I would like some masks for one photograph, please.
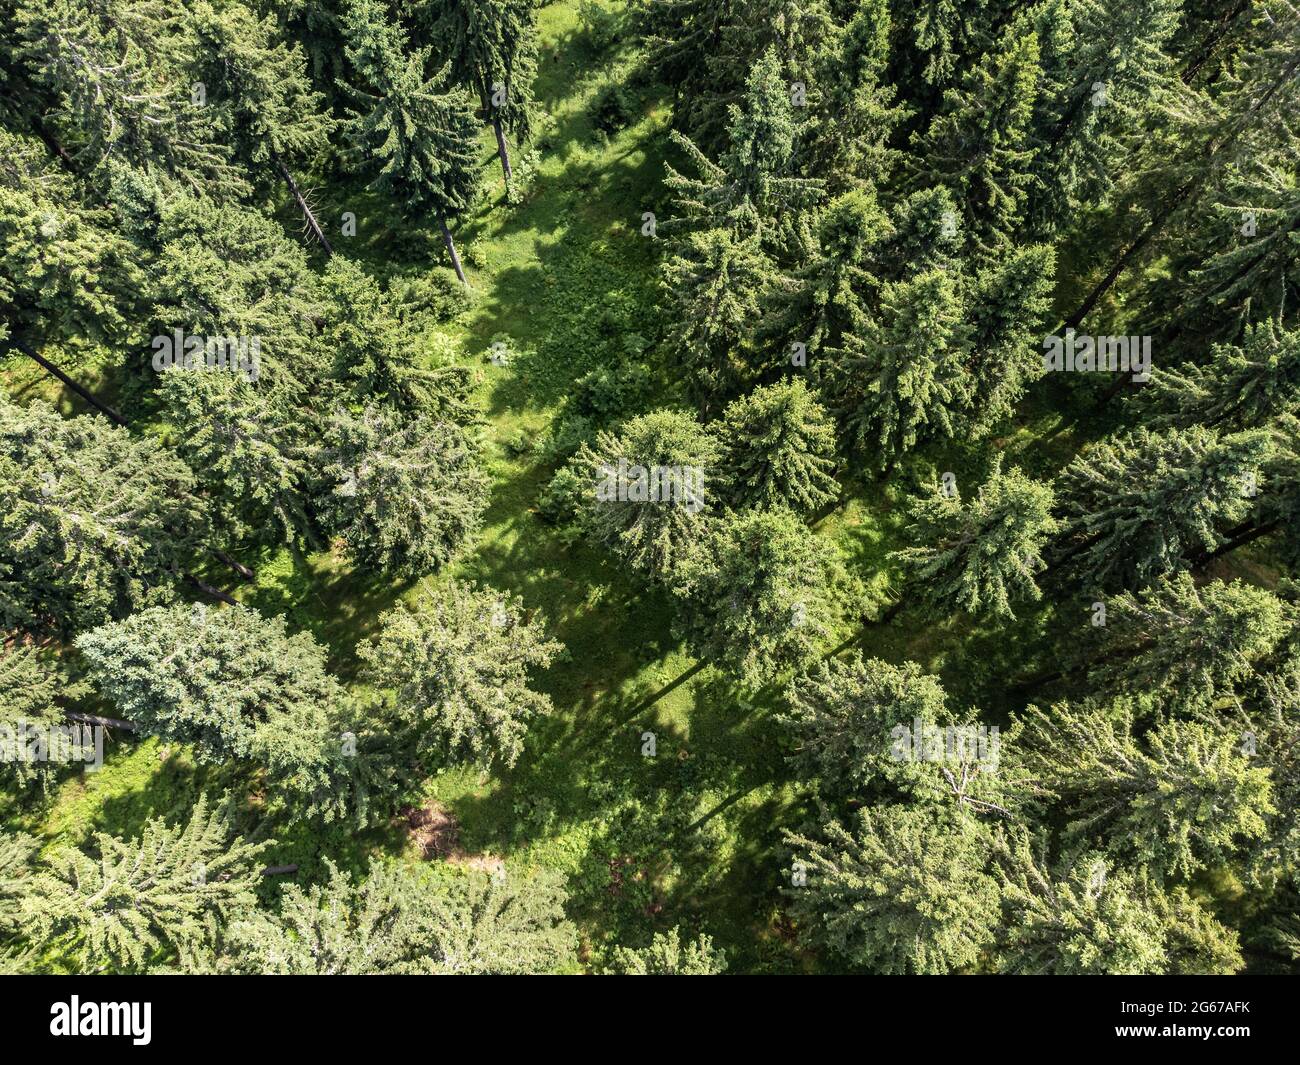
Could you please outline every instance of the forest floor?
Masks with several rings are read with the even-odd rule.
[[[536,168],[523,204],[507,204],[489,133],[483,139],[485,169],[493,188],[458,233],[476,300],[461,320],[424,338],[431,358],[448,351],[479,372],[493,497],[472,551],[447,573],[520,595],[527,609],[543,615],[568,652],[537,679],[555,711],[532,727],[525,754],[512,771],[448,770],[429,780],[412,807],[430,810],[439,830],[431,835],[428,816],[395,816],[387,829],[358,834],[343,826],[283,826],[267,862],[300,864],[298,883],[319,877],[324,857],[357,871],[377,852],[436,862],[449,846],[459,859],[553,867],[570,876],[571,908],[591,948],[612,938],[632,946],[675,924],[712,934],[738,971],[807,969],[816,963],[797,949],[782,916],[780,888],[789,878],[780,832],[800,827],[808,802],[787,766],[781,734],[771,717],[778,689],[747,693],[687,653],[673,634],[670,598],[583,542],[568,542],[536,515],[536,500],[553,471],[530,454],[574,382],[656,306],[653,242],[641,235],[642,212],[670,213],[662,185],[669,101],[649,99],[640,120],[607,139],[592,127],[590,102],[604,84],[626,73],[627,56],[594,53],[579,24],[576,0],[562,0],[538,11],[543,46],[537,93],[547,117],[536,139]],[[986,630],[965,618],[935,623],[904,609],[890,624],[863,628],[858,619],[879,613],[891,587],[885,555],[897,545],[907,483],[850,485],[846,501],[812,530],[837,542],[865,589],[837,640],[893,662],[911,658],[942,677],[956,706],[979,705],[996,721],[1014,708],[1006,693],[1008,678],[1022,674],[1051,627],[1085,623],[1088,605],[1081,596],[1076,617],[1062,617],[1062,606],[1025,610],[1016,623]],[[238,768],[197,767],[186,753],[151,741],[114,743],[102,770],[68,777],[22,819],[50,843],[83,842],[95,831],[132,835],[147,817],[186,810],[201,789],[250,790]],[[351,682],[357,677],[356,643],[376,633],[379,615],[420,587],[379,583],[330,552],[307,556],[286,550],[260,561],[255,582],[233,589],[241,601],[311,632],[329,648],[332,666]],[[1062,424],[1046,398],[1035,395],[1014,435],[976,445],[954,444],[927,457],[966,484],[979,483],[996,451],[1036,476],[1051,476],[1080,446],[1079,423]],[[356,210],[360,236],[337,249],[381,269],[406,256],[412,265],[439,259],[435,227],[416,235],[386,229],[382,204],[359,193],[319,190],[323,214]],[[16,368],[6,382],[15,393],[48,387]],[[508,364],[495,366],[487,356],[495,339],[507,343]],[[654,733],[655,757],[642,755],[646,733]],[[1088,421],[1087,438],[1102,435],[1106,424]]]

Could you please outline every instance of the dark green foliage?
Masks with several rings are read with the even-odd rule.
[[[360,564],[385,573],[414,578],[430,572],[447,563],[478,528],[487,497],[487,483],[470,440],[460,427],[420,416],[408,421],[382,408],[368,407],[358,416],[340,412],[330,420],[326,435],[326,460],[319,471],[323,488],[317,498],[320,521],[330,535],[341,537],[346,549]]]
[[[1226,436],[1200,427],[1156,432],[1143,428],[1085,449],[1060,476],[1056,493],[1062,505],[1062,550],[1052,564],[1067,563],[1099,587],[1139,584],[1182,565],[1189,552],[1214,549],[1221,541],[1221,531],[1244,518],[1251,508],[1250,486],[1259,475],[1272,447],[1266,433],[1255,431]]]
[[[520,755],[530,719],[550,712],[550,700],[529,688],[529,670],[547,665],[562,646],[547,639],[540,623],[526,618],[519,602],[502,597],[498,593],[453,581],[436,594],[424,596],[414,607],[404,603],[383,618],[378,644],[361,646],[359,653],[368,666],[368,677],[376,686],[394,690],[394,704],[386,725],[400,743],[412,749],[429,768],[462,761],[513,766]]]
[[[19,409],[0,396],[0,624],[42,631],[73,632],[150,604],[170,601],[174,593],[174,583],[205,536],[203,514],[193,494],[194,478],[182,462],[153,441],[137,438],[96,415],[65,419],[43,402]]]
[[[770,510],[727,515],[710,525],[703,540],[692,544],[673,573],[673,589],[683,600],[682,630],[699,657],[709,659],[750,686],[769,681],[785,670],[805,667],[815,656],[837,620],[836,588],[841,582],[841,561],[834,547],[816,536],[789,510]]]
[[[836,497],[838,487],[833,477],[835,440],[833,423],[800,379],[791,379],[771,386],[759,388],[726,408],[718,428],[722,449],[718,467],[728,485],[728,497],[732,505],[762,509],[785,509],[807,515]]]
[[[1000,455],[987,479],[970,501],[964,504],[953,481],[952,495],[936,484],[930,494],[914,500],[909,509],[908,537],[912,546],[891,556],[902,563],[910,588],[939,616],[960,608],[971,613],[1014,616],[1010,605],[1013,598],[1040,599],[1035,573],[1045,567],[1040,552],[1057,527],[1052,515],[1053,493],[1050,486],[1032,481],[1015,468],[1003,475]]]

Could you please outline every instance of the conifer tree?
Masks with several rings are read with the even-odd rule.
[[[1015,617],[1010,604],[1015,598],[1039,599],[1041,595],[1033,576],[1045,567],[1040,552],[1057,527],[1052,515],[1053,493],[1050,486],[1033,481],[1016,468],[1003,475],[999,454],[987,480],[968,503],[936,486],[932,492],[911,502],[907,535],[912,545],[890,556],[902,564],[910,588],[938,615],[958,609],[977,614],[986,611],[996,616]]]
[[[550,699],[529,687],[529,670],[546,666],[562,648],[547,637],[541,623],[527,618],[518,599],[508,599],[489,589],[452,581],[435,593],[423,596],[414,607],[403,603],[382,617],[378,644],[364,643],[357,649],[373,685],[395,691],[395,701],[385,727],[400,732],[425,766],[436,768],[461,761],[513,766],[520,756],[529,722],[551,711]]]
[[[1101,652],[1092,659],[1089,681],[1102,691],[1157,694],[1169,707],[1188,713],[1208,712],[1217,697],[1232,692],[1235,684],[1250,677],[1257,662],[1271,654],[1295,624],[1294,612],[1270,592],[1244,583],[1212,581],[1198,587],[1187,572],[1165,576],[1139,593],[1125,592],[1107,603],[1106,625],[1098,630]]]
[[[1153,427],[1201,425],[1227,432],[1263,428],[1280,415],[1300,412],[1300,330],[1285,330],[1271,320],[1247,327],[1242,345],[1218,344],[1211,348],[1209,361],[1179,368],[1154,366],[1149,385],[1141,392],[1146,424]]]
[[[141,171],[157,170],[194,191],[220,199],[236,199],[249,189],[204,102],[193,97],[191,64],[199,48],[191,23],[167,11],[165,6],[124,0],[90,3],[85,0],[20,1],[15,7],[16,49],[34,80],[51,94],[56,102],[53,118],[62,140],[87,171],[114,155]]]
[[[767,51],[748,74],[741,102],[728,105],[728,146],[715,163],[687,137],[673,130],[673,141],[687,156],[700,176],[688,178],[668,164],[665,184],[673,194],[680,217],[706,229],[726,228],[739,239],[758,236],[767,251],[793,242],[791,226],[781,223],[780,216],[793,213],[819,195],[820,181],[796,176],[794,162],[798,130],[789,85],[783,81],[775,51]]]
[[[416,934],[427,952],[419,971],[437,975],[511,975],[553,973],[572,965],[577,948],[577,932],[563,912],[567,894],[563,878],[552,870],[541,870],[530,875],[501,868],[498,873],[468,872],[448,884],[445,889],[427,896],[427,904],[417,912]]]
[[[283,180],[304,216],[304,225],[329,255],[333,249],[297,184],[291,168],[317,155],[325,146],[334,124],[320,94],[313,88],[308,77],[305,56],[298,45],[284,42],[271,17],[260,19],[242,3],[223,5],[220,10],[203,1],[192,8],[197,44],[198,74],[208,97],[206,104],[219,110],[224,135],[238,159],[257,184],[265,187],[264,171],[274,170],[276,180]]]
[[[1259,431],[1223,436],[1197,426],[1186,430],[1169,429],[1158,433],[1142,428],[1084,449],[1060,476],[1056,494],[1062,506],[1062,549],[1051,562],[1053,567],[1067,564],[1102,587],[1139,585],[1182,565],[1188,553],[1199,548],[1213,550],[1221,541],[1220,529],[1238,523],[1250,509],[1249,487],[1269,456],[1271,445],[1267,434]]]
[[[673,590],[685,601],[681,628],[698,657],[711,659],[749,686],[767,682],[784,670],[801,668],[812,661],[835,621],[834,589],[843,579],[838,549],[809,530],[795,515],[786,510],[752,511],[720,517],[707,531],[704,539],[692,545],[674,573]]]
[[[806,870],[807,886],[791,888],[792,906],[813,940],[856,966],[876,974],[943,974],[973,967],[1000,925],[998,882],[989,870],[991,839],[988,829],[967,816],[899,806],[860,810],[851,829],[829,820],[815,838],[787,834],[786,840]]]
[[[810,366],[822,389],[830,393],[839,383],[835,376],[837,357],[841,356],[847,339],[865,334],[872,316],[871,301],[879,285],[880,244],[894,234],[891,224],[869,192],[851,191],[832,201],[819,219],[816,244],[808,250],[808,261],[791,275],[789,283],[774,287],[767,297],[768,307],[756,343],[778,355],[784,364],[797,366],[795,345],[802,345],[804,360]]]
[[[1035,194],[1040,224],[1048,228],[1068,223],[1081,204],[1099,199],[1112,189],[1123,153],[1149,124],[1149,117],[1178,106],[1181,88],[1167,45],[1179,25],[1183,6],[1179,0],[1144,0],[1119,7],[1097,0],[1082,0],[1052,13],[1059,22],[1042,30],[1062,33],[1053,61],[1045,65],[1039,120],[1043,148],[1034,170],[1041,189]]]
[[[446,373],[420,366],[418,349],[411,331],[401,321],[393,300],[356,262],[334,255],[321,279],[322,298],[327,302],[320,323],[320,341],[333,355],[332,377],[348,387],[354,398],[363,402],[387,402],[409,414],[424,410],[435,412],[442,406],[450,383]]]
[[[29,727],[43,731],[60,726],[65,718],[56,696],[66,688],[66,681],[56,663],[30,645],[14,640],[8,648],[0,647],[0,745],[5,775],[24,785],[37,781],[47,784],[51,767],[48,762],[27,761],[21,753],[27,739],[26,734]],[[4,905],[3,873],[0,873],[0,911]],[[0,936],[4,931],[4,917],[0,912]]]
[[[96,832],[93,852],[67,848],[51,857],[49,869],[37,874],[30,912],[39,939],[67,938],[79,956],[84,971],[140,972],[175,954],[183,966],[192,966],[211,952],[226,921],[253,908],[262,871],[258,859],[270,843],[253,843],[233,834],[232,804],[225,800],[210,807],[206,796],[201,796],[184,826],[156,818],[145,823],[140,837],[127,841]]]
[[[1001,421],[1011,416],[1029,384],[1042,376],[1041,340],[1044,321],[1049,313],[1054,277],[1055,255],[1050,245],[1032,245],[1015,249],[977,273],[970,301],[974,326],[970,342],[971,397],[969,421],[976,435],[986,435]]]
[[[806,516],[837,496],[837,485],[834,478],[835,433],[832,421],[801,380],[796,378],[759,388],[728,406],[717,430],[722,448],[719,467],[727,481],[728,498],[732,505],[762,509],[786,509]]]
[[[899,459],[928,437],[948,435],[954,430],[955,418],[967,401],[969,382],[963,361],[968,342],[962,299],[952,276],[935,269],[907,281],[885,285],[881,299],[881,319],[853,349],[853,360],[844,371],[852,376],[846,393],[844,418],[851,446],[865,457],[872,468],[888,475]]]
[[[461,215],[471,203],[478,183],[475,123],[471,101],[465,89],[450,86],[450,64],[429,79],[424,76],[430,50],[408,51],[404,32],[388,18],[380,0],[351,0],[343,18],[348,44],[345,54],[365,87],[354,89],[356,104],[349,114],[350,129],[361,146],[362,161],[375,172],[373,187],[392,198],[407,219],[417,219],[428,211],[438,220],[454,269],[463,284],[466,280],[447,220]]]
[[[287,236],[281,224],[256,210],[219,204],[191,196],[176,196],[162,203],[156,238],[160,248],[152,264],[146,290],[151,304],[154,358],[165,352],[158,344],[172,338],[173,358],[178,361],[183,352],[175,351],[175,333],[186,336],[243,338],[248,346],[257,341],[255,369],[242,375],[254,379],[259,391],[273,395],[276,408],[290,414],[308,406],[326,390],[330,364],[328,354],[316,340],[313,325],[322,310],[319,282],[302,247]]]
[[[533,4],[526,0],[430,0],[421,7],[420,16],[440,58],[449,62],[455,83],[469,87],[478,98],[483,113],[489,117],[495,134],[498,152],[507,186],[512,178],[512,168],[505,132],[510,131],[519,143],[528,140],[534,119],[535,102],[532,85],[536,70],[538,45]]]
[[[747,358],[745,344],[761,318],[764,295],[784,282],[756,238],[739,239],[727,229],[717,228],[685,236],[662,265],[662,288],[669,304],[671,321],[665,346],[685,365],[694,395],[706,413],[743,390],[757,374]]]
[[[340,411],[329,420],[321,479],[323,488],[316,496],[321,525],[331,535],[341,537],[346,549],[360,564],[385,573],[411,578],[427,574],[448,562],[478,529],[487,499],[487,480],[479,465],[476,450],[462,429],[450,423],[419,417],[405,421],[384,408],[367,407],[359,416]]]
[[[276,544],[311,535],[307,489],[310,468],[296,426],[285,424],[279,412],[268,406],[267,398],[238,375],[218,370],[169,368],[161,377],[160,398],[174,429],[175,448],[207,492],[210,507],[219,518],[214,524],[231,543]]]
[[[240,974],[305,975],[359,975],[418,973],[425,948],[415,933],[415,915],[428,888],[414,872],[398,864],[374,862],[363,882],[358,885],[326,858],[328,881],[304,888],[292,883],[285,885],[277,913],[255,911],[229,924],[215,970]]]
[[[77,337],[109,342],[120,341],[130,334],[134,297],[141,284],[141,271],[129,243],[111,227],[111,215],[106,210],[86,208],[79,201],[73,179],[60,170],[39,140],[0,127],[0,241],[6,252],[0,259],[0,309],[14,339],[33,343]]]
[[[91,681],[118,712],[148,734],[192,745],[199,761],[222,764],[234,759],[246,760],[263,771],[280,796],[291,806],[328,819],[353,815],[361,821],[370,814],[370,793],[383,789],[390,772],[383,749],[326,665],[325,651],[309,633],[288,634],[283,618],[265,618],[243,605],[221,610],[178,604],[138,612],[122,621],[85,632],[76,640]]]
[[[815,119],[805,136],[808,146],[806,172],[825,176],[826,188],[836,195],[852,189],[873,189],[884,185],[900,154],[888,146],[890,135],[907,114],[907,109],[894,103],[896,89],[886,79],[891,21],[887,0],[869,0],[856,8],[843,31],[835,36],[820,53],[816,80],[821,91]]]
[[[1041,975],[1226,974],[1237,971],[1242,963],[1236,935],[1203,909],[1184,888],[1162,889],[1141,872],[1117,866],[1099,854],[1081,854],[1066,868],[1054,873],[1035,850],[1026,834],[999,841],[1007,918],[1002,924],[996,967],[1001,973]]]
[[[616,975],[679,975],[696,976],[721,974],[727,967],[725,952],[713,946],[711,938],[702,933],[694,939],[682,942],[680,928],[675,925],[668,933],[655,933],[650,945],[642,949],[616,948],[606,973]]]
[[[914,137],[910,157],[915,188],[943,185],[952,191],[974,249],[986,257],[1010,246],[1023,220],[1032,178],[1030,167],[1034,156],[1031,123],[1040,76],[1038,39],[1034,32],[1012,31],[998,48],[968,73],[960,88],[946,91],[943,108],[923,135]]]
[[[593,442],[582,444],[570,465],[579,477],[580,497],[576,500],[582,527],[593,539],[611,548],[636,568],[666,580],[687,547],[701,536],[713,497],[712,481],[718,448],[715,438],[689,414],[672,410],[660,410],[628,420],[618,432],[600,431]]]
[[[3,831],[0,835],[0,943],[4,943],[22,930],[25,906],[32,894],[36,861],[40,848],[40,842],[28,833]]]
[[[819,663],[811,672],[795,678],[786,689],[787,710],[777,719],[790,733],[795,745],[790,760],[802,774],[818,777],[820,796],[879,794],[882,783],[903,794],[913,791],[922,772],[914,760],[897,758],[894,731],[899,725],[908,730],[950,723],[945,694],[936,677],[924,673],[914,661],[895,666],[877,659],[865,659],[856,651],[850,658],[831,658]]]
[[[1274,810],[1268,769],[1254,766],[1241,749],[1240,737],[1224,731],[1221,726],[1167,719],[1140,740],[1134,733],[1132,705],[1121,701],[1112,707],[1057,705],[1049,713],[1031,705],[1025,713],[1025,727],[1018,744],[1025,766],[1058,800],[1068,821],[1067,835],[1076,842],[1101,839],[1107,852],[1148,869],[1157,879],[1184,878],[1213,863],[1225,860],[1251,840],[1261,837]]]
[[[73,632],[150,604],[171,600],[174,583],[194,550],[205,541],[203,513],[193,494],[194,480],[186,466],[153,442],[136,438],[97,415],[65,419],[42,401],[21,409],[0,396],[0,625],[36,631]]]

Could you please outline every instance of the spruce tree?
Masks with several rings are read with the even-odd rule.
[[[1005,914],[996,957],[997,971],[1008,974],[1049,975],[1124,975],[1147,974],[1211,975],[1234,973],[1243,965],[1235,933],[1222,925],[1183,888],[1163,889],[1142,872],[1126,869],[1095,853],[1078,855],[1066,868],[1053,872],[1024,832],[999,842]]]
[[[705,413],[718,407],[752,383],[757,370],[747,357],[746,343],[760,320],[765,295],[783,285],[783,279],[754,236],[742,240],[723,227],[686,235],[661,266],[661,283],[671,320],[665,346],[685,366],[693,393]]]
[[[535,102],[532,85],[536,72],[538,43],[533,4],[527,0],[431,0],[421,6],[419,17],[440,58],[449,63],[455,83],[469,87],[478,98],[482,111],[492,123],[505,182],[509,185],[513,172],[505,132],[512,132],[519,143],[528,140],[534,119]]]
[[[342,538],[345,550],[363,566],[398,577],[415,578],[445,565],[478,529],[488,493],[487,479],[480,467],[475,446],[462,429],[450,423],[419,417],[407,420],[383,408],[368,407],[357,416],[341,411],[330,419],[326,431],[320,491],[316,495],[319,520],[328,534]]]
[[[600,431],[593,442],[582,444],[570,465],[578,479],[580,497],[576,500],[581,526],[593,539],[611,548],[634,567],[663,580],[669,577],[685,549],[702,535],[712,504],[718,446],[714,437],[689,414],[673,410],[660,410],[628,420],[618,432]]]
[[[1040,76],[1038,39],[1034,32],[1011,31],[998,48],[968,73],[960,88],[945,92],[943,108],[923,135],[914,136],[910,160],[914,187],[946,186],[954,194],[973,248],[985,257],[1009,248],[1021,226],[1033,177],[1030,169],[1034,156],[1031,123]]]
[[[327,671],[325,651],[309,633],[288,634],[284,618],[265,618],[243,605],[221,610],[180,604],[137,612],[125,620],[85,632],[76,640],[91,681],[118,712],[148,734],[193,746],[198,761],[221,764],[244,759],[263,772],[280,799],[293,809],[329,820],[340,817],[368,818],[372,793],[385,791],[393,770],[383,727],[370,724],[348,697],[339,681]]]
[[[1060,475],[1056,491],[1062,510],[1061,549],[1051,561],[1052,567],[1067,565],[1100,587],[1137,586],[1185,564],[1186,555],[1199,549],[1212,550],[1222,542],[1221,530],[1243,519],[1251,508],[1250,487],[1271,452],[1268,434],[1258,431],[1222,436],[1201,427],[1154,432],[1141,428],[1084,449]]]
[[[1046,62],[1039,121],[1042,150],[1034,168],[1040,188],[1035,194],[1039,224],[1048,229],[1068,224],[1082,204],[1098,200],[1109,192],[1123,166],[1124,153],[1137,147],[1135,140],[1163,110],[1173,110],[1180,102],[1180,87],[1167,46],[1182,19],[1181,0],[1144,0],[1119,7],[1097,0],[1080,0],[1050,14],[1060,21],[1043,29],[1063,34],[1055,54]]]
[[[668,933],[655,933],[650,944],[642,949],[617,948],[605,973],[613,975],[679,975],[696,976],[721,974],[727,967],[725,952],[713,946],[711,938],[702,933],[694,939],[682,942],[680,927],[674,926]]]
[[[900,153],[887,145],[896,126],[907,116],[907,109],[895,103],[896,88],[885,78],[892,24],[887,0],[868,0],[855,9],[848,23],[819,54],[816,81],[821,91],[814,120],[804,138],[807,145],[806,172],[823,175],[828,190],[836,194],[852,189],[873,189],[885,185]]]
[[[213,525],[228,543],[276,544],[311,536],[308,490],[309,465],[298,427],[285,423],[282,413],[266,397],[238,375],[215,369],[171,369],[162,374],[159,395],[171,423],[175,448],[207,493],[209,508],[217,518]]]
[[[938,616],[960,609],[973,614],[1014,617],[1010,602],[1021,597],[1036,601],[1041,595],[1033,577],[1045,567],[1040,554],[1057,527],[1052,515],[1053,493],[1050,486],[1033,481],[1016,468],[1003,475],[999,454],[987,480],[968,503],[936,486],[930,494],[914,499],[909,507],[908,547],[889,556],[902,564],[908,586]]]
[[[1216,725],[1167,719],[1140,739],[1134,732],[1134,706],[1121,700],[1112,706],[1061,704],[1048,712],[1029,706],[1018,746],[1026,768],[1059,802],[1067,821],[1067,837],[1079,842],[1102,840],[1107,853],[1139,864],[1159,880],[1185,878],[1208,866],[1228,859],[1250,840],[1262,837],[1274,808],[1268,769],[1254,766],[1241,749],[1241,738]]]
[[[836,620],[835,587],[843,581],[838,549],[818,536],[788,510],[773,510],[724,515],[707,529],[704,539],[692,545],[673,574],[673,591],[683,599],[682,632],[698,657],[712,660],[747,686],[768,682],[785,670],[803,668],[817,655]]]
[[[969,817],[898,805],[860,810],[851,829],[829,820],[814,838],[787,834],[786,840],[805,869],[807,884],[789,889],[794,911],[812,939],[855,966],[876,974],[941,974],[973,968],[1000,926],[998,881],[989,870],[991,842],[989,831]]]
[[[356,104],[349,114],[349,129],[359,144],[363,163],[376,173],[371,186],[393,199],[407,220],[416,220],[428,211],[438,220],[454,269],[463,284],[466,280],[447,220],[461,215],[472,201],[478,183],[476,129],[471,100],[464,89],[451,86],[450,64],[430,78],[424,77],[430,50],[409,51],[402,29],[390,21],[380,0],[351,0],[343,17],[348,43],[345,54],[363,86],[353,89]]]
[[[964,361],[968,341],[963,302],[953,277],[935,269],[907,281],[885,285],[881,299],[881,319],[852,350],[844,372],[850,380],[846,388],[844,417],[850,445],[876,470],[888,475],[899,459],[929,437],[950,435],[956,418],[967,402],[969,383]]]
[[[435,975],[512,975],[552,973],[571,967],[577,948],[577,932],[563,910],[568,896],[562,876],[550,869],[528,875],[502,867],[495,875],[473,870],[458,877],[436,893],[429,894],[416,917],[416,934],[426,950],[419,971]]]
[[[423,904],[427,887],[415,872],[398,864],[373,862],[364,881],[358,884],[327,859],[328,881],[304,888],[292,883],[286,884],[276,914],[259,910],[229,924],[215,968],[218,972],[240,974],[305,975],[361,975],[418,973],[425,948],[415,933],[415,913]]]
[[[1300,330],[1285,330],[1271,320],[1247,327],[1242,345],[1218,344],[1211,348],[1209,361],[1178,367],[1153,367],[1149,384],[1140,395],[1146,423],[1152,427],[1201,425],[1227,432],[1263,428],[1279,416],[1300,412]]]
[[[284,182],[304,217],[304,226],[329,254],[333,249],[293,176],[292,167],[310,160],[324,149],[334,124],[321,96],[310,83],[304,54],[298,45],[284,42],[272,17],[260,18],[241,3],[223,5],[220,10],[203,1],[192,6],[197,49],[197,73],[208,97],[206,104],[218,110],[223,133],[240,163],[259,186],[267,187],[267,175]]]
[[[722,450],[718,466],[726,479],[728,500],[733,506],[761,509],[786,509],[807,516],[839,494],[834,475],[835,432],[833,422],[800,379],[789,379],[773,385],[759,388],[728,406],[719,424],[718,432]]]
[[[49,868],[36,875],[30,910],[35,939],[52,942],[65,939],[79,958],[82,971],[140,972],[176,956],[183,967],[193,967],[212,952],[225,922],[253,908],[262,871],[258,858],[271,843],[253,843],[233,834],[232,806],[226,799],[210,807],[206,796],[200,796],[186,824],[169,824],[162,817],[147,821],[138,839],[126,840],[95,832],[93,850],[63,849],[50,858]]]
[[[1014,249],[977,272],[970,301],[973,326],[970,342],[970,364],[972,391],[968,421],[976,436],[987,435],[1000,422],[1013,415],[1029,384],[1042,376],[1041,332],[1050,309],[1056,258],[1050,245],[1032,245]]]
[[[382,617],[378,643],[359,645],[358,654],[367,665],[367,677],[373,685],[394,691],[394,705],[385,727],[399,734],[429,769],[459,762],[513,766],[520,756],[531,719],[550,713],[550,699],[529,687],[529,671],[548,665],[562,646],[547,638],[541,622],[527,618],[520,602],[489,589],[452,581],[437,592],[423,595],[414,606],[403,603]]]
[[[59,168],[40,141],[0,126],[0,241],[6,252],[0,259],[0,309],[14,339],[35,345],[44,340],[85,339],[117,343],[130,336],[142,274],[133,248],[113,227],[109,211],[85,207],[79,200],[74,180]]]
[[[777,719],[788,730],[794,745],[789,761],[805,776],[818,778],[821,797],[882,795],[882,785],[903,795],[915,790],[923,771],[913,759],[898,758],[895,729],[902,727],[910,734],[921,728],[950,723],[945,692],[935,677],[924,673],[914,661],[895,666],[877,659],[863,659],[859,651],[848,658],[829,658],[789,683],[785,693],[787,708]]]
[[[21,409],[0,396],[0,625],[38,631],[70,633],[154,603],[170,601],[174,585],[190,556],[205,540],[203,513],[194,495],[194,477],[178,459],[151,441],[136,438],[97,415],[65,419],[42,401]]]
[[[1269,591],[1240,582],[1212,581],[1198,587],[1189,574],[1183,572],[1163,577],[1140,593],[1124,592],[1106,603],[1106,625],[1098,630],[1100,648],[1091,663],[1089,683],[1107,692],[1156,693],[1167,706],[1183,712],[1209,714],[1217,697],[1231,695],[1236,685],[1252,677],[1256,664],[1271,654],[1296,623],[1294,612]]]

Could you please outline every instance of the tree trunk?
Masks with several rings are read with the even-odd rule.
[[[186,572],[184,576],[186,580],[206,594],[220,601],[232,606],[238,606],[238,601],[224,591],[206,583],[190,572]]]
[[[1195,178],[1171,196],[1165,207],[1150,220],[1105,276],[1088,295],[1080,306],[1064,320],[1060,329],[1077,327],[1123,273],[1131,261],[1164,227],[1180,207],[1195,196],[1216,168],[1211,165],[1225,149],[1235,143],[1257,113],[1261,111],[1276,94],[1280,87],[1294,77],[1300,65],[1300,55],[1288,62],[1268,90],[1255,100],[1235,128],[1228,130],[1222,141],[1210,148],[1205,158],[1204,165]]]
[[[215,557],[234,571],[241,577],[250,581],[255,579],[255,574],[253,570],[243,565],[219,549],[213,548],[210,549]]]
[[[117,728],[127,731],[133,732],[137,731],[137,727],[134,723],[125,720],[77,712],[68,712],[64,716],[69,720],[81,723]]]
[[[499,115],[494,115],[492,122],[496,138],[498,154],[500,159],[507,188],[508,188],[512,179],[512,170],[510,162],[508,147]]]
[[[456,274],[461,283],[468,287],[468,283],[450,230],[444,216],[439,216],[439,222],[450,257]]]
[[[13,345],[17,350],[34,361],[89,404],[116,424],[123,427],[127,426],[126,419],[115,410],[99,400],[87,390],[68,376],[56,366],[23,344],[15,341]]]
[[[327,256],[332,256],[333,250],[331,245],[297,185],[291,173],[276,154],[272,158],[276,167],[283,178],[304,217],[306,225],[323,248]]]
[[[1212,551],[1200,555],[1191,564],[1193,569],[1200,569],[1217,558],[1266,535],[1276,530],[1281,524],[1281,520],[1274,520],[1261,526],[1254,527],[1228,539],[1225,543]]]

